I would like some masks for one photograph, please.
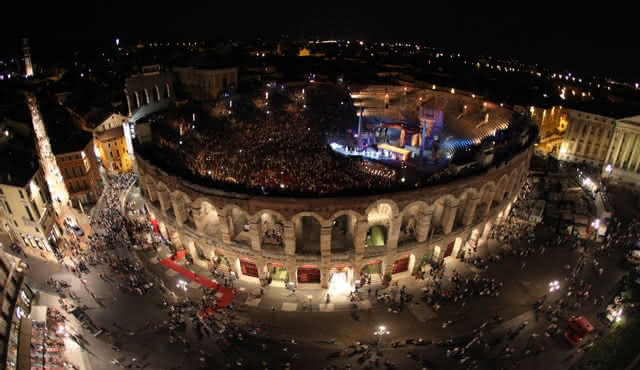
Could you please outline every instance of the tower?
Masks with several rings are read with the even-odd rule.
[[[25,71],[25,77],[29,77],[33,76],[33,67],[31,59],[29,43],[29,41],[27,38],[23,38],[23,51],[24,55]]]

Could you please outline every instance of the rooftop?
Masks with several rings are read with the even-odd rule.
[[[124,136],[123,127],[124,126],[118,126],[104,131],[98,132],[96,135],[98,139],[102,141],[106,141],[111,140],[118,137]]]

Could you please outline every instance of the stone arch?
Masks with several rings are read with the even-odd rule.
[[[167,98],[167,99],[171,97],[171,92],[169,83],[165,83],[165,98]]]
[[[380,199],[369,206],[364,212],[368,222],[371,224],[377,222],[379,218],[383,219],[385,218],[390,220],[399,214],[399,208],[394,200],[388,199]]]
[[[486,215],[490,208],[491,204],[495,196],[496,190],[496,186],[493,181],[489,181],[483,185],[480,191],[480,198],[479,203],[477,207],[476,213],[480,216]]]
[[[140,95],[138,91],[134,91],[133,93],[133,97],[135,102],[135,106],[136,108],[140,108],[141,106],[141,100]]]
[[[157,85],[154,85],[153,88],[152,93],[153,91],[153,100],[154,102],[158,102],[161,100],[161,96],[159,88]]]
[[[457,202],[457,198],[451,194],[446,194],[435,200],[431,206],[433,210],[432,219],[433,235],[439,235],[448,234],[451,230],[454,220],[449,220],[456,215],[451,216],[450,212],[451,212],[449,205],[456,204]]]
[[[292,220],[294,229],[296,244],[296,251],[305,254],[320,254],[320,239],[321,229],[324,222],[323,218],[317,214],[312,212],[303,212],[295,215]]]
[[[189,220],[189,216],[191,212],[191,201],[189,197],[183,192],[179,190],[175,190],[171,195],[172,207],[174,211],[176,219],[179,224],[183,224]]]
[[[265,209],[257,212],[254,216],[254,218],[258,226],[258,232],[261,245],[270,245],[280,247],[284,247],[284,231],[286,219],[283,215],[276,211]]]
[[[227,215],[227,222],[228,232],[231,240],[249,245],[250,245],[251,241],[249,233],[249,227],[250,217],[248,213],[237,205],[233,205],[225,207],[226,212],[223,213]]]
[[[191,202],[191,207],[190,218],[195,226],[196,230],[208,236],[214,237],[218,234],[220,227],[220,220],[217,208],[208,198],[200,197]]]
[[[473,200],[478,197],[478,193],[476,189],[472,187],[469,187],[464,189],[464,190],[457,199],[458,201],[458,205],[455,217],[455,224],[460,226],[464,226],[465,216],[467,210],[472,211],[471,209]]]
[[[399,243],[404,242],[409,242],[418,241],[418,231],[419,217],[421,217],[421,213],[428,208],[428,204],[423,201],[415,201],[405,207],[401,213],[402,218],[399,239]]]

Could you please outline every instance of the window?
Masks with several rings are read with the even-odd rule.
[[[64,170],[66,177],[69,178],[71,177],[68,171],[68,168],[65,167]]]
[[[73,177],[74,177],[78,176],[76,174],[75,168],[76,167],[72,168]]]
[[[22,190],[19,190],[19,194],[21,199],[24,199],[24,195]]]
[[[9,205],[5,199],[4,203],[7,210],[11,215],[12,213],[12,211]]]
[[[35,202],[33,201],[32,200],[32,205],[36,214],[38,221],[41,217],[41,215]]]
[[[28,205],[25,205],[24,207],[27,212],[29,216],[29,219],[32,221],[34,221],[34,218],[30,209]]]
[[[83,170],[82,172],[82,167],[80,166],[76,168],[78,169],[78,175],[81,176],[85,175],[84,174]]]
[[[84,184],[85,189],[88,188],[88,185],[85,179],[81,180],[83,181],[83,186]]]

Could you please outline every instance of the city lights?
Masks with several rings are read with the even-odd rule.
[[[559,290],[560,286],[559,281],[555,280],[556,281],[551,281],[549,284],[549,292],[553,292]]]

